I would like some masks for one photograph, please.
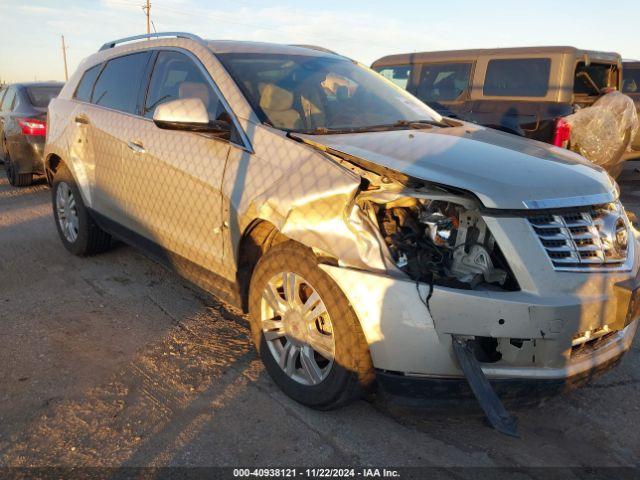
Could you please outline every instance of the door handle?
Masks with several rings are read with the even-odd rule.
[[[88,125],[89,123],[89,122],[88,118],[84,115],[79,115],[75,117],[75,123],[79,125]]]
[[[146,151],[142,143],[138,141],[128,141],[127,144],[128,148],[132,150],[135,153],[141,154],[146,152]]]

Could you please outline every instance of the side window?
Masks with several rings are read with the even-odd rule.
[[[0,106],[2,105],[3,99],[7,91],[7,89],[3,89],[1,90],[0,91]]]
[[[16,90],[15,97],[13,104],[11,108],[12,111],[16,111],[22,106],[25,101],[24,102],[24,97],[25,93],[23,88],[20,88]]]
[[[97,105],[132,114],[136,114],[138,94],[149,55],[148,51],[119,57],[108,61],[101,73],[95,85],[91,101]]]
[[[210,120],[220,119],[221,115],[226,113],[217,95],[199,68],[187,55],[173,51],[160,51],[153,70],[145,103],[144,116],[151,119],[157,106],[169,101],[186,98],[200,98],[203,102],[208,111]]]
[[[7,112],[11,111],[12,104],[14,103],[15,93],[16,95],[16,89],[14,88],[9,88],[3,100],[1,107],[2,112]]]
[[[380,67],[376,70],[383,76],[398,86],[406,90],[411,73],[412,69],[412,65],[403,65],[405,66],[400,66]]]
[[[505,59],[489,60],[483,91],[484,96],[510,96],[533,97],[545,97],[548,91],[551,62],[551,58],[530,58],[528,59]]]
[[[424,102],[453,101],[461,97],[469,88],[472,66],[471,62],[464,63],[445,63],[423,64],[421,68],[420,79],[416,93],[416,96]]]
[[[623,83],[622,92],[630,94],[636,94],[640,93],[640,69],[625,69],[623,72]]]
[[[74,96],[75,99],[85,102],[91,102],[91,96],[96,79],[102,67],[102,63],[87,70],[83,75],[76,89]]]
[[[617,86],[618,80],[617,73],[617,69],[616,65],[592,63],[588,66],[583,62],[579,62],[576,68],[574,86],[574,93],[589,96],[599,96],[602,89],[612,86]]]

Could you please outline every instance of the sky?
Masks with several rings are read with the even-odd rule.
[[[537,0],[533,2],[477,0],[380,0],[358,1],[321,0],[317,1],[291,0],[272,2],[257,0],[208,1],[204,0],[151,0],[151,15],[156,31],[188,31],[204,38],[250,40],[284,43],[309,44],[324,46],[367,64],[387,54],[418,51],[542,45],[572,45],[580,48],[620,52],[624,58],[640,59],[640,40],[637,35],[640,22],[640,0],[621,0],[608,4],[598,0]],[[146,21],[142,7],[144,0],[0,0],[0,81],[64,80],[64,72],[60,35],[65,35],[70,76],[83,58],[95,52],[106,41],[146,32]]]

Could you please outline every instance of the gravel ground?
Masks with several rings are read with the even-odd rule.
[[[373,398],[336,411],[322,413],[307,409],[286,398],[271,382],[248,340],[248,324],[239,311],[189,289],[180,279],[123,244],[105,254],[87,259],[74,258],[63,249],[52,220],[49,189],[42,183],[27,189],[13,189],[2,175],[0,183],[0,460],[2,466],[288,466],[356,465],[405,466],[636,466],[640,457],[640,356],[638,339],[620,366],[584,389],[532,405],[510,406],[519,419],[520,440],[503,436],[488,428],[475,404],[401,409]],[[625,204],[640,215],[640,174],[629,165],[621,181]]]

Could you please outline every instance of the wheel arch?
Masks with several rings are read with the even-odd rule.
[[[60,166],[62,164],[66,165],[66,162],[58,155],[54,153],[49,153],[45,159],[44,165],[45,175],[48,183],[50,187],[53,182],[53,176]]]
[[[270,248],[277,244],[290,240],[287,236],[283,235],[277,227],[269,221],[261,218],[256,218],[245,229],[238,244],[236,255],[237,261],[236,281],[239,289],[242,310],[248,313],[249,287],[253,272],[259,260]]]

